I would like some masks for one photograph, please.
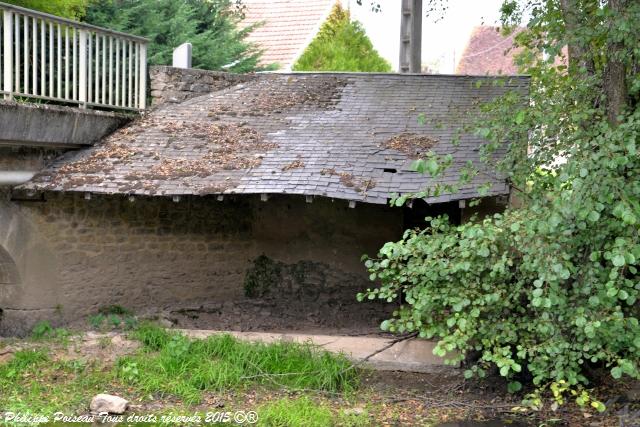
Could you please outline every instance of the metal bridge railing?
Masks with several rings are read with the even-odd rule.
[[[0,2],[0,91],[6,100],[18,97],[46,100],[78,105],[82,107],[100,107],[114,109],[141,110],[146,108],[147,39],[98,27]]]

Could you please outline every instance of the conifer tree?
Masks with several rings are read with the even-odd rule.
[[[356,21],[351,21],[349,12],[343,9],[340,5],[336,4],[327,20],[322,26],[318,34],[306,49],[292,68],[297,71],[346,71],[369,72],[391,72],[391,66],[374,48],[362,25]]]
[[[151,65],[166,65],[171,63],[173,49],[183,43],[190,42],[193,47],[193,68],[216,70],[225,69],[236,72],[248,72],[256,69],[260,51],[244,39],[253,28],[239,29],[238,25],[242,18],[242,13],[231,0],[187,0],[183,1],[167,0],[93,0],[87,8],[86,22],[100,26],[150,38],[148,60]]]

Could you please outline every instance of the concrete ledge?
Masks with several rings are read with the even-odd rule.
[[[118,113],[53,105],[45,104],[34,104],[6,101],[0,101],[0,144],[11,145],[27,145],[49,147],[70,147],[91,145],[129,122],[136,115],[127,113]]]
[[[370,355],[390,344],[393,338],[357,336],[313,335],[293,333],[242,332],[230,331],[195,330],[179,330],[184,334],[193,338],[205,338],[215,334],[228,333],[241,340],[265,343],[283,341],[302,343],[310,342],[334,353],[342,353],[355,362],[360,362]],[[443,359],[433,354],[433,349],[437,343],[433,341],[413,339],[398,343],[370,358],[364,365],[377,370],[386,370],[427,373],[432,373],[456,370],[454,366],[446,365]]]

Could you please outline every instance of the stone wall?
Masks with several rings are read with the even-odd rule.
[[[196,69],[188,69],[176,68],[168,66],[154,66],[149,68],[152,102],[153,106],[168,102],[180,102],[193,97],[219,90],[241,83],[253,78],[253,75],[247,74],[237,74]]]
[[[265,202],[253,197],[226,197],[221,203],[213,197],[188,197],[175,202],[167,198],[137,198],[132,202],[122,196],[93,196],[89,201],[79,194],[46,194],[46,201],[0,202],[0,245],[15,261],[19,283],[0,284],[0,307],[4,316],[0,323],[0,334],[25,333],[38,319],[48,319],[56,323],[64,323],[95,313],[102,307],[117,304],[137,311],[142,308],[222,302],[245,298],[245,276],[255,265],[255,261],[263,255],[276,262],[283,272],[285,286],[304,286],[305,294],[318,295],[325,288],[334,295],[354,294],[369,284],[366,272],[360,260],[362,253],[374,254],[384,242],[400,237],[402,229],[402,211],[384,206],[360,204],[352,210],[345,201],[322,199],[306,204],[303,197],[287,196],[274,197]],[[294,297],[299,290],[294,289],[286,294]]]

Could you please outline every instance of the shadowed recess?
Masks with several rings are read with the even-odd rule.
[[[0,246],[0,284],[14,284],[19,283],[19,276],[17,268],[15,262],[9,254],[4,248]]]

